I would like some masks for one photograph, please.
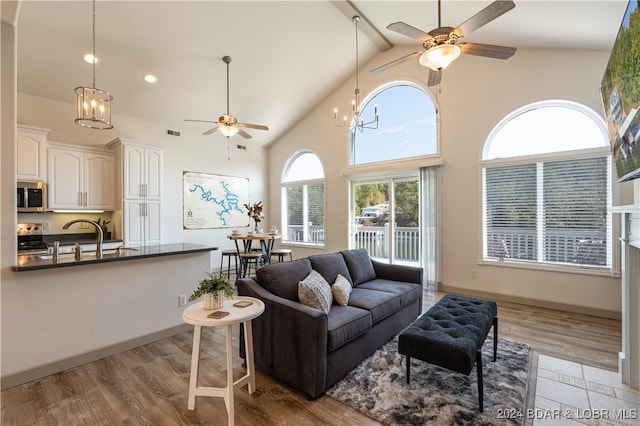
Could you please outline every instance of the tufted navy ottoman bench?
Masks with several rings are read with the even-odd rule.
[[[416,358],[469,376],[475,362],[477,369],[477,374],[479,405],[479,412],[483,411],[482,355],[481,350],[492,324],[494,328],[493,339],[493,361],[496,361],[498,326],[497,307],[496,302],[459,295],[448,294],[403,331],[399,336],[398,345],[399,353],[406,356],[406,371],[407,383],[410,383],[410,358]]]

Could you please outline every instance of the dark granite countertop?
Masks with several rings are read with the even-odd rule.
[[[173,244],[167,244],[147,246],[132,248],[126,248],[119,254],[115,249],[103,250],[103,257],[98,259],[93,252],[84,252],[82,260],[76,260],[74,253],[69,253],[61,254],[58,261],[54,262],[51,255],[22,255],[18,256],[18,265],[10,267],[14,271],[25,271],[47,269],[112,262],[127,261],[154,257],[194,253],[217,250],[218,247],[200,244],[184,243],[177,243]]]

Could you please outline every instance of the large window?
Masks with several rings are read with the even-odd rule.
[[[483,190],[483,259],[488,260],[545,265],[568,266],[592,269],[611,269],[611,248],[612,241],[609,208],[611,204],[611,182],[610,149],[602,119],[593,111],[579,104],[562,101],[547,101],[529,105],[514,112],[497,125],[486,142],[481,166]]]
[[[379,113],[379,124],[377,129],[353,130],[351,134],[350,149],[350,164],[354,165],[431,155],[437,153],[436,109],[431,97],[420,88],[409,84],[395,84],[380,91],[368,101],[362,110],[362,115],[367,122],[374,117],[374,109],[377,105]]]
[[[284,170],[281,188],[282,192],[282,219],[283,241],[293,243],[316,245],[324,245],[325,239],[325,194],[324,173],[322,165],[316,154],[307,151],[303,151],[296,154],[290,159]]]

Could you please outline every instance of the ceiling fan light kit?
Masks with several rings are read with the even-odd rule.
[[[423,50],[409,54],[374,69],[369,72],[375,74],[386,70],[394,66],[416,57],[421,65],[429,68],[428,86],[438,85],[441,80],[441,72],[462,54],[481,56],[497,59],[508,59],[515,53],[516,49],[511,47],[465,42],[459,44],[458,41],[472,32],[497,18],[515,7],[513,0],[501,0],[495,1],[474,15],[456,28],[441,25],[441,0],[438,0],[438,27],[428,33],[403,22],[395,22],[388,25],[387,29],[417,40],[421,42]]]
[[[93,41],[91,62],[92,64],[92,79],[93,83],[92,87],[75,87],[77,112],[75,122],[81,126],[99,130],[112,129],[111,116],[111,102],[113,98],[108,92],[95,88],[96,76],[96,64],[97,62],[95,44],[95,25],[96,17],[94,0],[92,4],[92,17],[93,21],[92,36]]]

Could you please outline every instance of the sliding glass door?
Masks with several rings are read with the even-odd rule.
[[[387,178],[383,180],[374,180],[354,182],[352,186],[352,209],[353,225],[351,235],[351,247],[366,249],[372,257],[378,260],[390,263],[403,263],[419,265],[420,261],[420,218],[419,181],[417,176],[404,176]]]
[[[424,167],[412,174],[364,179],[355,179],[351,181],[351,207],[350,248],[365,248],[375,260],[390,263],[423,267],[425,285],[437,291],[439,256],[439,217],[438,213],[439,199],[439,167]]]

